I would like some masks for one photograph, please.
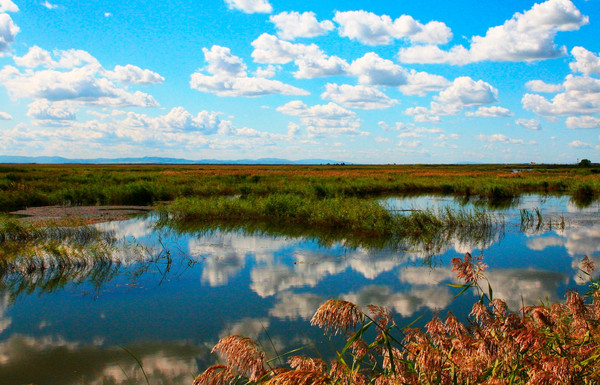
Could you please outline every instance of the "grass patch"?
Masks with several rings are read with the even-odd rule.
[[[486,211],[456,210],[449,209],[414,211],[408,213],[391,211],[375,200],[352,198],[327,198],[303,197],[292,194],[274,194],[266,197],[252,196],[233,198],[182,198],[158,207],[161,219],[157,225],[185,232],[230,231],[243,230],[250,233],[310,237],[325,245],[341,241],[350,246],[363,246],[375,248],[420,248],[433,253],[453,238],[470,239],[486,244],[492,239],[501,225],[495,217]]]

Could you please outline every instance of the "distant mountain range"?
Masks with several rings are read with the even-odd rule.
[[[105,158],[83,159],[72,159],[61,157],[41,156],[37,157],[19,156],[6,156],[0,155],[0,163],[25,164],[37,163],[40,164],[242,164],[265,165],[272,165],[276,164],[289,165],[333,164],[345,163],[340,161],[324,159],[304,159],[295,161],[286,159],[274,158],[244,159],[238,160],[220,160],[212,159],[192,160],[176,158],[156,157],[124,158]]]

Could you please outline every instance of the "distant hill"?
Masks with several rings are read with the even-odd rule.
[[[61,157],[41,156],[37,157],[19,156],[6,156],[0,155],[0,163],[23,164],[30,164],[34,163],[43,164],[239,164],[272,165],[276,164],[289,165],[332,164],[338,164],[343,162],[325,159],[304,159],[295,161],[286,159],[274,158],[244,159],[238,160],[219,160],[213,159],[191,160],[179,158],[151,157],[129,158],[105,158],[83,159],[73,159]]]

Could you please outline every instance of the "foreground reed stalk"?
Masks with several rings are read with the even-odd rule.
[[[600,286],[598,280],[592,279],[593,263],[587,256],[582,262],[582,273],[589,277],[589,291],[582,296],[575,292],[569,292],[565,302],[525,307],[518,312],[510,312],[503,300],[494,298],[484,274],[486,264],[467,253],[464,257],[452,259],[453,270],[464,283],[455,287],[476,290],[480,297],[474,305],[467,323],[461,322],[450,312],[444,320],[436,316],[422,328],[401,328],[395,324],[392,312],[382,306],[369,305],[365,310],[352,303],[336,299],[327,300],[316,312],[310,323],[324,329],[326,334],[344,333],[347,343],[338,353],[338,359],[328,363],[320,359],[303,356],[289,356],[287,367],[272,367],[257,343],[247,337],[236,335],[221,339],[213,350],[224,359],[225,364],[211,366],[194,380],[194,385],[215,385],[239,383],[281,385],[338,384],[487,384],[491,385],[504,384],[596,384],[600,382]]]

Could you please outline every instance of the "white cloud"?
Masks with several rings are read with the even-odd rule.
[[[592,145],[588,143],[578,140],[574,140],[568,144],[569,147],[576,148],[592,148]]]
[[[531,80],[524,85],[530,90],[534,92],[541,93],[555,93],[560,92],[564,87],[560,84],[549,84],[544,82],[540,80]]]
[[[241,58],[231,54],[229,48],[214,45],[210,50],[204,48],[203,51],[208,65],[207,70],[211,75],[207,75],[199,72],[191,74],[190,86],[194,89],[204,92],[215,93],[220,96],[241,96],[252,97],[273,94],[306,95],[308,92],[299,88],[285,84],[280,81],[257,77],[249,77],[246,72],[246,66]]]
[[[348,68],[348,64],[345,60],[335,56],[328,56],[321,52],[320,54],[312,56],[313,55],[302,55],[295,60],[295,63],[298,67],[298,71],[294,73],[294,77],[302,79],[310,79],[319,77],[323,77],[341,75],[345,74]]]
[[[435,45],[418,45],[400,49],[398,56],[399,61],[405,63],[432,63],[462,65],[472,62],[469,51],[462,46],[455,46],[450,49],[450,51],[445,51]]]
[[[454,104],[464,106],[474,106],[494,103],[497,99],[498,91],[488,83],[481,80],[475,81],[469,77],[459,77],[454,80],[452,85],[440,93],[436,98],[436,100],[442,103]]]
[[[301,55],[311,55],[318,54],[320,51],[319,47],[315,44],[306,45],[297,43],[297,44],[282,40],[273,35],[263,33],[251,43],[254,49],[251,55],[254,61],[258,63],[285,64],[290,62]]]
[[[152,107],[159,105],[151,95],[137,91],[132,93],[117,87],[108,79],[102,76],[102,70],[99,66],[88,65],[65,72],[50,70],[31,71],[21,72],[13,66],[5,66],[0,72],[0,83],[6,87],[11,98],[16,99],[22,98],[43,99],[50,101],[64,101],[69,100],[83,105],[116,106],[129,106]]]
[[[45,1],[41,3],[41,5],[50,10],[56,9],[60,6],[50,3],[49,1],[45,0]]]
[[[229,9],[234,9],[242,11],[246,13],[271,13],[273,9],[270,3],[266,0],[225,0],[226,3]]]
[[[73,49],[67,50],[56,50],[53,54],[58,60],[54,60],[51,53],[37,46],[32,46],[24,56],[20,57],[12,57],[18,67],[36,68],[41,66],[54,69],[61,68],[70,69],[86,65],[101,67],[97,59],[95,58],[86,51]]]
[[[571,51],[572,55],[573,55],[577,61],[570,63],[570,67],[573,72],[579,72],[585,75],[592,75],[590,74],[600,75],[600,57],[592,52],[582,47],[576,46]]]
[[[164,77],[155,72],[129,64],[125,66],[116,65],[113,71],[107,71],[107,77],[117,80],[123,83],[136,84],[156,84],[164,82]]]
[[[477,137],[480,141],[484,142],[493,143],[502,143],[521,144],[525,144],[525,142],[521,139],[512,139],[502,134],[497,134],[487,135],[481,134]]]
[[[393,130],[402,130],[406,128],[406,124],[402,122],[397,122],[392,126],[389,125],[383,121],[378,122],[378,124],[382,129],[386,131]]]
[[[29,105],[29,109],[27,115],[38,120],[49,120],[53,121],[70,120],[76,120],[76,114],[74,109],[64,102],[51,103],[45,100],[37,100]]]
[[[20,31],[19,27],[15,24],[10,16],[6,13],[0,13],[0,56],[2,56],[4,52],[8,51],[11,43],[13,43],[16,36]],[[9,1],[6,6],[15,5]]]
[[[588,115],[600,112],[600,80],[593,78],[568,75],[563,85],[565,92],[555,95],[551,101],[540,95],[534,94],[525,94],[521,101],[523,108],[534,112],[539,115],[545,116],[576,115]]]
[[[535,119],[517,119],[515,122],[516,125],[532,130],[539,130],[542,128],[539,120]]]
[[[291,12],[284,12],[270,16],[269,20],[274,24],[277,30],[277,35],[281,38],[287,40],[293,40],[299,37],[305,37],[309,38],[323,35],[334,29],[334,25],[331,21],[327,20],[320,22],[317,21],[316,16],[314,12],[307,12],[301,13],[293,11]]]
[[[448,87],[452,83],[442,76],[432,74],[425,72],[418,72],[413,69],[408,75],[407,84],[402,85],[398,88],[404,95],[412,95],[425,96],[427,93],[440,91]]]
[[[305,79],[346,74],[349,66],[346,61],[336,56],[327,56],[317,45],[313,44],[308,45],[296,43],[292,43],[279,39],[275,36],[264,33],[252,42],[253,49],[252,56],[254,61],[259,63],[284,64],[288,63],[292,61],[298,66],[298,71],[293,74],[297,78],[305,78]]]
[[[359,83],[367,85],[373,85],[395,87],[403,85],[407,83],[408,72],[405,69],[389,60],[382,58],[374,52],[369,52],[362,57],[353,61],[349,68],[349,73],[358,77]]]
[[[581,116],[579,117],[568,117],[566,120],[566,126],[571,129],[581,129],[579,128],[587,129],[591,129],[600,128],[600,119],[595,117],[589,116]]]
[[[433,114],[431,110],[425,107],[419,106],[415,107],[408,108],[403,112],[407,115],[413,116],[414,120],[417,122],[440,122],[441,120],[439,116]]]
[[[529,10],[522,13],[516,13],[502,25],[489,28],[485,36],[472,36],[469,50],[462,46],[454,46],[448,52],[432,45],[407,47],[400,50],[399,55],[400,61],[410,63],[444,63],[461,65],[468,63],[488,60],[493,61],[528,61],[554,58],[565,54],[565,49],[556,47],[553,39],[558,31],[573,31],[588,23],[589,19],[580,12],[570,0],[549,0],[543,3],[536,4]]]
[[[402,15],[393,21],[389,15],[384,15],[380,16],[370,12],[361,10],[357,11],[336,12],[334,19],[339,25],[338,31],[340,36],[352,39],[368,45],[384,45],[389,44],[395,39],[407,38],[413,42],[444,44],[452,38],[452,34],[450,30],[444,23],[433,21],[426,24],[422,24],[408,15]]]
[[[457,77],[451,84],[451,85],[439,93],[430,104],[429,108],[421,106],[409,108],[405,110],[405,114],[413,116],[416,122],[440,122],[439,115],[457,115],[464,109],[470,107],[494,103],[497,100],[498,90],[488,83],[481,80],[475,81],[469,77]]]
[[[382,92],[375,88],[361,85],[354,86],[346,84],[340,85],[329,83],[326,86],[326,91],[320,96],[324,99],[328,99],[349,108],[368,109],[382,109],[389,108],[398,103],[398,101],[390,98]]]
[[[18,12],[19,10],[18,6],[13,2],[10,0],[0,0],[0,12]]]
[[[104,14],[105,18],[109,18],[113,16],[113,14],[109,12],[105,12]]]
[[[513,113],[509,109],[497,106],[493,106],[489,107],[479,107],[475,112],[469,111],[464,114],[467,116],[490,117],[506,117],[513,116]]]
[[[396,144],[400,147],[404,147],[413,148],[419,147],[421,145],[421,141],[415,140],[411,141],[400,141]]]
[[[256,77],[263,78],[271,78],[275,76],[277,72],[280,68],[280,66],[276,66],[269,64],[269,65],[265,67],[258,67],[255,73]]]
[[[277,111],[287,115],[296,116],[300,117],[302,125],[306,126],[309,136],[314,136],[334,134],[364,134],[357,129],[360,127],[360,121],[355,112],[348,110],[334,103],[329,103],[325,105],[317,105],[310,107],[300,101],[295,100],[277,108]]]
[[[0,120],[11,120],[14,118],[11,115],[5,112],[0,111]]]

